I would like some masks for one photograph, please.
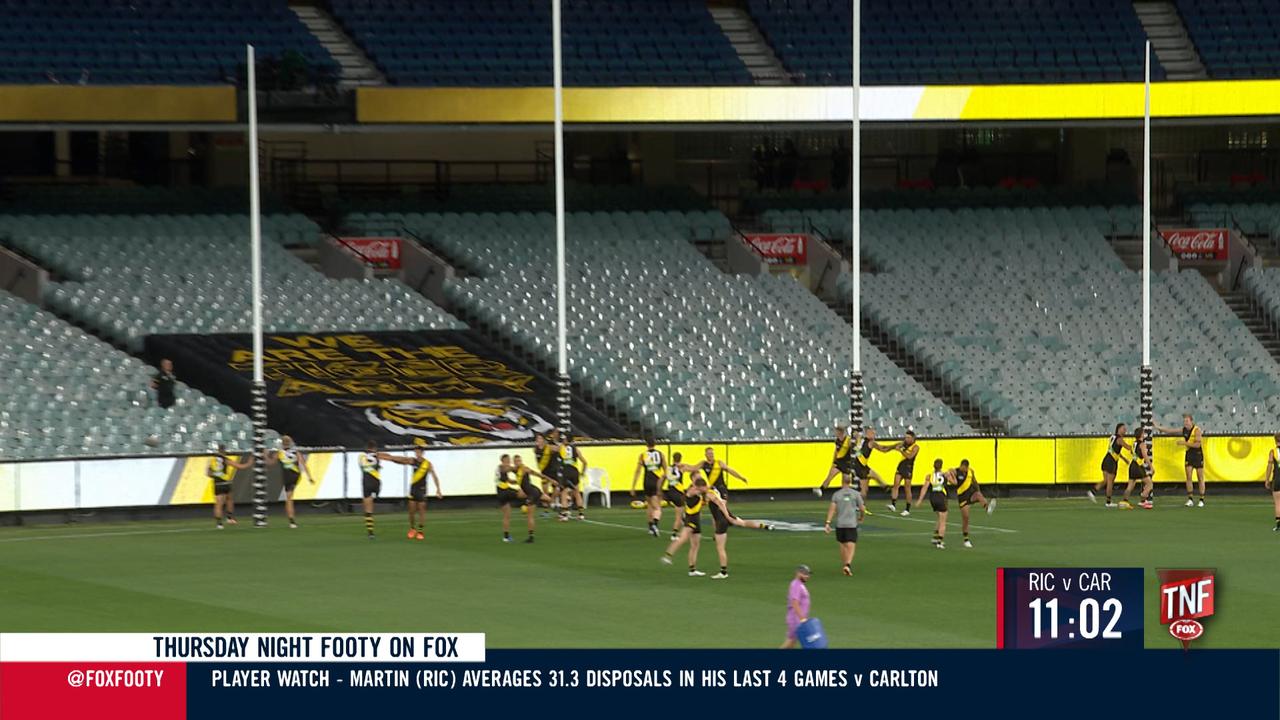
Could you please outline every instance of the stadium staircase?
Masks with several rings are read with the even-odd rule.
[[[344,88],[385,85],[386,79],[376,66],[350,37],[344,32],[339,24],[322,8],[309,4],[290,4],[290,9],[324,48],[340,66],[339,86]]]
[[[1232,311],[1276,360],[1280,363],[1280,335],[1269,320],[1265,312],[1248,292],[1240,291],[1222,293],[1223,300]]]
[[[720,5],[710,7],[711,15],[730,42],[734,50],[750,73],[756,85],[775,86],[791,85],[790,75],[765,39],[749,14],[742,8],[730,5]]]
[[[1207,79],[1208,73],[1173,2],[1162,0],[1139,0],[1134,3],[1134,9],[1152,45],[1153,50],[1159,62],[1165,69],[1168,80],[1184,80]]]

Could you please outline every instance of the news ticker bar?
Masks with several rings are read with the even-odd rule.
[[[543,702],[618,718],[650,717],[673,704],[724,713],[796,713],[840,702],[862,714],[882,712],[889,716],[945,711],[946,718],[1025,717],[1030,708],[1038,718],[1077,717],[1105,708],[1106,715],[1192,717],[1217,713],[1229,701],[1233,717],[1276,717],[1280,712],[1280,650],[1222,651],[1193,649],[1048,652],[981,650],[830,650],[822,652],[767,650],[490,650],[484,662],[448,663],[251,662],[217,661],[183,662],[0,662],[0,715],[6,720],[89,717],[99,720],[197,720],[208,718],[352,717],[414,715],[436,712],[471,714],[493,702],[522,703],[511,708],[547,707]],[[1130,669],[1139,684],[1157,682],[1150,692],[1101,687],[1088,699],[1081,692],[1086,676],[1100,667]],[[1184,678],[1176,690],[1168,685],[1167,678]],[[714,641],[714,622],[702,629]],[[795,705],[819,701],[823,706]]]
[[[262,663],[396,663],[485,662],[485,633],[412,633],[249,634],[211,633],[148,634],[144,633],[0,633],[0,663],[21,662],[108,662],[112,663],[149,662],[223,661]]]

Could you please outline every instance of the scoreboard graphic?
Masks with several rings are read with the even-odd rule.
[[[1115,649],[1135,650],[1143,648],[1143,570],[1139,568],[998,568],[997,573],[997,649]]]

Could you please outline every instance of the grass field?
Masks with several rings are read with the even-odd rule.
[[[243,524],[215,533],[211,520],[0,528],[0,631],[244,631],[482,631],[492,647],[774,647],[782,640],[786,587],[797,562],[812,564],[813,614],[822,618],[833,645],[845,647],[994,647],[994,569],[999,566],[1139,566],[1147,569],[1146,628],[1148,647],[1177,647],[1157,620],[1155,567],[1217,567],[1219,575],[1217,614],[1208,622],[1200,647],[1280,647],[1280,628],[1266,620],[1280,601],[1280,534],[1272,533],[1270,498],[1262,494],[1215,499],[1208,509],[1183,509],[1169,494],[1155,511],[1105,510],[1084,500],[1003,499],[995,515],[975,514],[974,550],[961,547],[956,511],[945,552],[929,546],[933,515],[926,511],[907,519],[887,515],[880,495],[873,494],[873,512],[860,536],[854,578],[841,577],[834,540],[820,532],[731,530],[729,543],[731,579],[687,578],[681,550],[672,568],[657,562],[667,540],[648,537],[640,510],[594,511],[587,523],[540,520],[536,544],[502,544],[496,509],[438,510],[430,514],[425,542],[408,541],[402,514],[379,514],[377,541],[365,540],[360,515],[303,515],[303,528],[290,531],[279,520],[265,531]],[[820,525],[826,502],[737,502],[739,515]],[[699,566],[711,574],[718,564],[708,535]],[[691,611],[711,621],[688,633]],[[523,518],[516,513],[513,536],[523,538]]]

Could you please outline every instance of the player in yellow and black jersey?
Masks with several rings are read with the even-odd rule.
[[[722,461],[716,459],[712,446],[704,449],[704,460],[698,466],[719,501],[711,504],[710,511],[714,526],[714,535],[720,566],[719,572],[712,576],[712,579],[727,579],[729,575],[727,552],[727,533],[730,525],[754,529],[773,530],[772,526],[765,522],[741,519],[729,511],[727,477],[733,477],[748,485],[747,479]]]
[[[860,491],[865,502],[867,496],[868,480],[873,479],[878,485],[884,485],[883,479],[869,466],[869,460],[872,450],[886,451],[890,449],[881,446],[875,442],[875,430],[868,427],[861,434],[851,435],[843,423],[837,422],[835,426],[835,448],[831,465],[827,475],[819,487],[814,490],[815,495],[821,497],[823,492],[837,475],[852,475],[854,487]]]
[[[645,502],[647,506],[648,530],[652,537],[658,537],[658,528],[661,516],[661,504],[660,489],[667,467],[666,459],[661,451],[656,448],[656,439],[651,435],[646,435],[645,440],[646,448],[638,457],[629,494],[634,498],[636,485],[643,472]]]
[[[1183,438],[1176,443],[1185,448],[1184,465],[1187,498],[1184,506],[1192,507],[1197,505],[1201,508],[1205,507],[1206,484],[1205,477],[1205,459],[1203,445],[1203,431],[1195,421],[1192,414],[1183,414],[1183,424],[1181,428],[1173,428],[1157,425],[1153,427],[1160,432],[1170,434],[1181,434]],[[1193,471],[1198,479],[1199,501],[1195,502],[1193,498]]]
[[[1269,451],[1265,479],[1265,486],[1272,494],[1275,513],[1275,525],[1272,532],[1280,532],[1280,432],[1274,435],[1275,447]]]
[[[545,481],[549,480],[539,472],[526,465],[520,455],[514,455],[512,468],[519,493],[525,500],[524,508],[527,518],[528,536],[524,543],[533,543],[536,523],[535,519],[536,511],[539,505],[549,505],[550,497],[544,493],[532,482],[531,477],[538,477]]]
[[[1138,481],[1142,481],[1141,499],[1139,506],[1145,509],[1152,509],[1153,475],[1153,467],[1148,448],[1148,438],[1145,430],[1140,421],[1135,427],[1132,449],[1133,453],[1128,468],[1128,482],[1119,506],[1126,509],[1132,509],[1133,505],[1130,501],[1130,496]]]
[[[1096,494],[1102,491],[1105,485],[1105,508],[1118,508],[1118,505],[1112,501],[1113,486],[1120,464],[1128,462],[1123,452],[1133,450],[1126,439],[1127,428],[1124,423],[1118,423],[1112,436],[1108,439],[1106,453],[1101,463],[1102,480],[1086,493],[1091,501],[1096,502]]]
[[[294,529],[298,527],[296,520],[293,501],[295,490],[301,476],[305,475],[310,484],[316,484],[306,465],[306,455],[296,447],[291,437],[286,435],[281,437],[281,448],[273,452],[267,453],[265,460],[268,465],[279,463],[281,467],[282,483],[285,495],[285,507],[290,529]]]
[[[683,525],[684,513],[680,510],[684,507],[685,491],[687,486],[686,473],[700,473],[697,465],[682,463],[682,453],[677,452],[672,454],[672,461],[666,472],[666,480],[665,487],[662,491],[662,499],[672,506],[675,516],[670,540],[676,540]]]
[[[427,478],[430,477],[434,484],[436,499],[443,499],[439,478],[432,463],[425,457],[422,447],[414,447],[414,457],[408,458],[384,454],[383,458],[391,462],[413,467],[409,490],[408,507],[409,521],[408,539],[423,540],[427,500]],[[415,528],[415,515],[417,523]]]
[[[937,549],[945,550],[945,536],[948,511],[948,501],[947,496],[948,486],[956,485],[956,479],[952,471],[944,471],[942,459],[935,459],[932,471],[921,487],[917,503],[922,505],[927,494],[937,518],[932,542]]]
[[[589,465],[585,457],[572,441],[572,434],[566,433],[562,438],[558,431],[552,431],[551,438],[559,455],[559,462],[561,520],[568,520],[571,510],[576,510],[578,520],[585,520],[585,512],[580,485],[580,477],[587,472]]]
[[[502,514],[503,538],[503,543],[510,543],[510,518],[512,505],[518,503],[521,497],[520,484],[511,461],[511,456],[506,453],[500,456],[500,462],[495,471],[494,478],[498,503]]]
[[[900,485],[903,487],[906,507],[900,514],[905,517],[910,515],[912,496],[912,479],[915,460],[920,450],[914,431],[908,430],[905,434],[903,440],[887,448],[887,450],[896,450],[902,454],[902,458],[897,466],[891,492],[891,501],[888,505],[889,511],[897,513],[897,508],[896,504]]]
[[[371,440],[366,443],[365,451],[359,455],[358,462],[361,470],[362,496],[362,505],[364,513],[364,523],[368,539],[375,539],[374,526],[374,503],[381,490],[381,461],[390,455],[377,452],[377,444]]]
[[[228,502],[232,489],[232,479],[236,470],[248,468],[251,464],[250,460],[240,461],[228,453],[225,445],[220,442],[217,446],[217,454],[209,458],[205,474],[212,480],[214,496],[214,515],[217,529],[223,529],[224,515],[224,508],[228,507]],[[227,522],[231,524],[236,524],[233,516],[228,511]]]
[[[697,569],[697,560],[701,536],[701,512],[705,504],[719,508],[720,512],[727,513],[727,508],[719,495],[700,474],[695,474],[684,494],[682,506],[678,511],[683,514],[683,523],[679,536],[668,545],[661,560],[665,564],[672,565],[674,553],[686,542],[690,543],[688,554],[688,577],[704,577],[705,573]]]
[[[969,460],[963,459],[959,466],[949,471],[956,486],[956,493],[962,517],[962,530],[965,548],[973,548],[969,532],[970,520],[970,505],[977,504],[985,508],[988,514],[993,513],[996,506],[996,500],[985,498],[977,481],[976,474],[970,466]]]

